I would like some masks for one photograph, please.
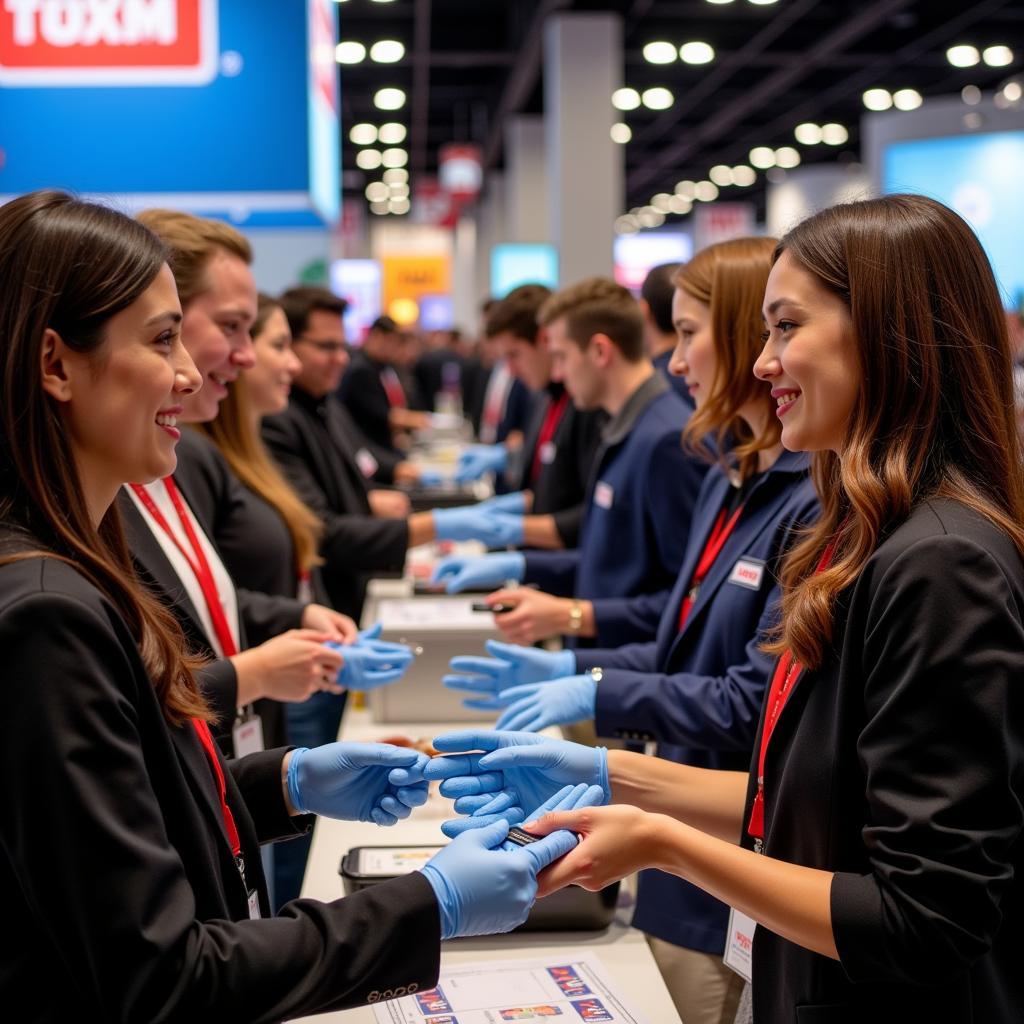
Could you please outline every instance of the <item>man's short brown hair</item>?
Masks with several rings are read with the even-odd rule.
[[[305,333],[308,327],[309,316],[315,310],[334,314],[341,317],[348,307],[348,303],[342,298],[325,288],[318,286],[295,286],[283,292],[278,300],[287,318],[292,335],[296,338]]]
[[[532,344],[536,342],[538,331],[538,323],[537,316],[540,309],[552,294],[551,289],[541,284],[524,284],[510,291],[503,299],[499,300],[486,312],[485,331],[487,337],[494,337],[500,334],[507,333]]]
[[[140,212],[136,218],[161,239],[170,250],[169,265],[174,276],[181,306],[185,307],[207,288],[206,269],[211,258],[219,251],[225,251],[251,265],[253,256],[250,243],[238,230],[221,221],[198,217],[181,211],[154,208]]]
[[[543,304],[538,314],[538,323],[545,327],[565,316],[567,333],[581,348],[586,348],[594,334],[603,334],[610,338],[627,361],[635,363],[643,359],[643,323],[639,305],[628,290],[611,279],[597,276],[588,278],[555,293]]]

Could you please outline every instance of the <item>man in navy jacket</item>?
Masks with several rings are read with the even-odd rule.
[[[690,412],[644,355],[640,309],[628,291],[610,280],[595,276],[553,295],[540,310],[539,321],[545,329],[554,377],[562,381],[578,409],[603,409],[609,416],[588,482],[579,547],[565,551],[526,552],[515,565],[520,579],[539,585],[540,591],[519,588],[492,594],[490,603],[516,606],[495,619],[506,638],[522,643],[561,632],[572,639],[595,638],[603,646],[652,639],[685,551],[694,502],[707,466],[682,450],[680,436]],[[452,577],[451,589],[460,589],[459,572],[474,575],[467,585],[481,585],[488,565],[495,565],[495,585],[509,577],[510,555],[498,555],[476,560],[454,559],[441,566],[438,578]]]

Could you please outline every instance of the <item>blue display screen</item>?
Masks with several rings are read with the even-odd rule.
[[[887,193],[910,192],[930,196],[951,207],[967,220],[977,233],[991,261],[1007,307],[1020,308],[1024,300],[1024,260],[1021,256],[1024,234],[1024,135],[1023,131],[922,139],[889,144],[882,154],[882,188]]]
[[[558,255],[555,247],[547,244],[517,243],[495,245],[491,251],[491,294],[497,298],[503,298],[508,292],[522,284],[537,283],[553,288],[558,287]]]

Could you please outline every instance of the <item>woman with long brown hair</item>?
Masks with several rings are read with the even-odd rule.
[[[785,561],[783,616],[771,649],[777,655],[749,773],[703,771],[612,750],[607,757],[613,798],[625,804],[526,823],[536,833],[567,826],[585,838],[541,883],[546,892],[573,881],[592,889],[648,864],[688,879],[753,919],[753,1012],[757,1023],[929,1020],[1015,1024],[1024,1018],[1019,956],[1024,890],[1024,725],[1018,692],[1024,672],[1024,474],[1013,414],[1011,360],[1003,311],[990,265],[975,234],[957,214],[924,196],[893,196],[825,209],[781,239],[765,297],[766,343],[754,371],[772,390],[786,448],[814,452],[813,472],[823,515]],[[482,758],[482,770],[501,769],[509,786],[520,772],[553,786],[566,772],[539,768],[538,748],[519,747]]]
[[[751,372],[761,349],[761,304],[776,241],[766,238],[741,238],[706,247],[675,272],[672,317],[678,340],[669,367],[684,382],[697,407],[684,430],[684,444],[713,464],[697,495],[685,557],[653,643],[551,653],[491,643],[496,659],[456,659],[452,666],[472,674],[446,677],[446,685],[495,694],[475,707],[504,708],[496,728],[533,730],[593,717],[598,735],[656,741],[659,756],[698,767],[738,770],[747,768],[772,660],[760,647],[778,625],[778,569],[795,532],[816,519],[818,508],[805,454],[783,452],[774,400]],[[648,870],[640,874],[634,925],[645,932],[681,1019],[689,1024],[733,1024],[741,980],[722,963],[729,909],[680,878]],[[516,687],[509,676],[539,662],[551,666],[544,679]],[[466,735],[464,749],[478,749],[480,737]],[[458,797],[461,785],[444,784],[441,792]],[[455,805],[460,811],[476,804],[472,800]],[[484,804],[477,814],[495,813]]]
[[[168,1021],[227,1020],[269,1022],[358,1004],[436,983],[441,937],[507,929],[522,921],[533,899],[537,871],[576,842],[566,833],[525,850],[501,848],[507,829],[450,843],[423,871],[339,901],[296,901],[279,919],[257,920],[270,912],[257,846],[309,828],[308,812],[379,822],[403,816],[424,799],[423,755],[381,744],[334,744],[303,752],[277,748],[225,762],[211,738],[209,709],[194,677],[180,625],[139,583],[125,542],[115,498],[123,484],[163,478],[175,469],[175,409],[201,386],[202,377],[180,341],[182,313],[163,244],[142,225],[114,211],[45,190],[14,199],[0,209],[0,655],[3,661],[4,713],[0,720],[0,894],[5,912],[0,1002],[27,1007],[38,1020]],[[401,765],[402,784],[388,778]]]

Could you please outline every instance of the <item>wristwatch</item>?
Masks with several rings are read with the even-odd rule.
[[[568,628],[570,633],[579,633],[583,624],[583,608],[582,603],[578,600],[573,600],[569,609],[569,619]]]

